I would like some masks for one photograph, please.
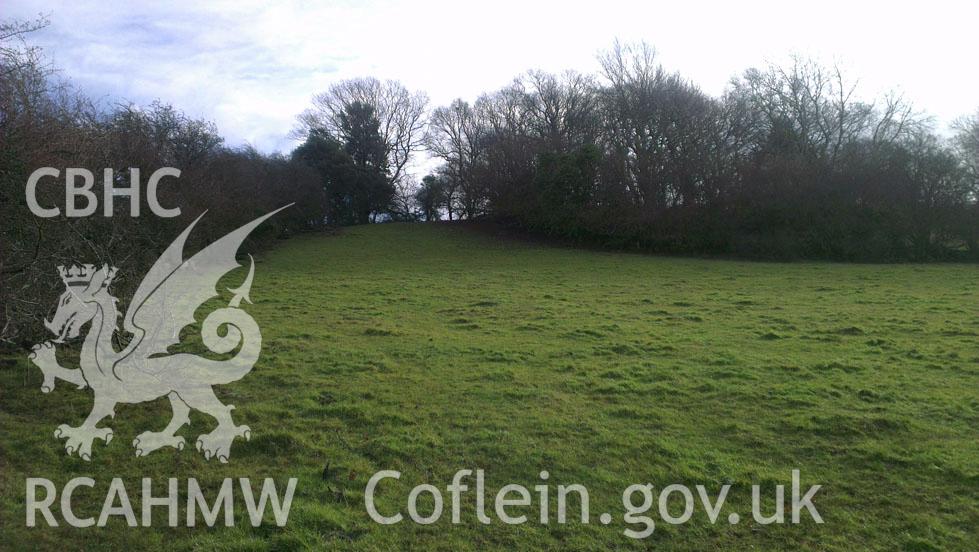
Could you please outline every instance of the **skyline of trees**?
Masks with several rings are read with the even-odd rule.
[[[441,164],[419,184],[412,178],[403,180],[391,204],[399,206],[375,220],[469,220],[487,217],[536,233],[608,245],[679,253],[716,253],[772,258],[800,257],[877,260],[934,259],[976,254],[977,116],[956,120],[953,137],[939,136],[927,117],[896,93],[873,99],[860,98],[856,85],[837,67],[826,67],[803,57],[793,57],[789,64],[752,68],[733,78],[723,95],[712,97],[679,73],[663,69],[649,44],[617,44],[599,55],[601,74],[526,72],[498,91],[481,94],[473,103],[460,98],[429,110],[417,149]],[[376,78],[339,82],[315,100],[338,114],[345,104],[341,91],[362,89]],[[308,111],[299,117],[301,130],[314,127]]]
[[[450,220],[489,217],[536,233],[614,246],[683,253],[716,253],[771,258],[809,257],[848,260],[927,260],[977,254],[977,126],[978,115],[957,120],[953,138],[939,136],[926,118],[897,94],[864,100],[841,70],[797,57],[788,65],[749,69],[733,79],[723,96],[711,97],[681,75],[660,66],[650,45],[616,45],[600,55],[601,74],[527,72],[499,91],[483,94],[473,103],[458,99],[432,110],[425,141],[430,154],[441,161],[420,198],[440,200],[439,214]]]

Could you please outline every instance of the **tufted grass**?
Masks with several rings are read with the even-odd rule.
[[[392,224],[350,228],[339,236],[294,238],[260,256],[250,310],[264,331],[263,357],[246,378],[218,390],[238,421],[252,427],[253,439],[234,443],[230,465],[207,462],[190,447],[181,452],[166,449],[137,460],[129,444],[138,432],[161,429],[168,418],[167,401],[117,408],[111,445],[96,444],[91,464],[66,455],[51,433],[60,423],[78,424],[91,408],[91,394],[61,381],[53,394],[40,393],[41,374],[20,357],[4,359],[0,372],[0,548],[14,550],[129,549],[222,550],[362,549],[373,550],[593,549],[724,550],[975,550],[979,537],[979,278],[976,266],[785,264],[670,258],[574,250],[492,238],[457,226]],[[212,492],[225,477],[300,479],[287,527],[249,526],[238,496],[235,528],[167,528],[161,511],[153,528],[130,528],[117,516],[104,528],[25,528],[25,477],[48,477],[60,486],[77,476],[91,476],[98,486],[76,492],[76,515],[97,515],[112,477],[122,477],[138,512],[140,477],[153,477],[161,494],[167,477],[196,478]],[[489,500],[505,483],[539,484],[538,471],[548,470],[551,485],[581,483],[589,488],[592,523],[535,524],[538,501],[524,511],[533,521],[517,526],[503,525],[488,506],[493,524],[476,522],[472,490],[464,495],[463,524],[451,524],[448,504],[438,524],[381,526],[370,520],[363,505],[368,477],[382,468],[402,471],[402,480],[383,482],[377,503],[383,513],[404,512],[410,488],[426,481],[443,489],[462,468],[485,469]],[[675,526],[659,522],[652,536],[639,542],[623,536],[621,490],[635,482],[700,484],[715,492],[724,484],[734,485],[717,525],[709,523],[699,500],[691,523]],[[791,469],[801,469],[804,486],[822,484],[815,502],[826,524],[762,526],[750,520],[750,485],[789,485]],[[214,423],[196,412],[181,433],[191,442]],[[597,522],[602,512],[614,514],[608,527]],[[740,512],[742,523],[726,523],[729,512]]]

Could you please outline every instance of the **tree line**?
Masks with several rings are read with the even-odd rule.
[[[341,82],[315,99],[314,106],[300,117],[301,134],[310,138],[297,152],[303,156],[323,134],[350,145],[349,135],[335,122],[343,111],[384,113],[382,126],[411,129],[381,137],[389,153],[425,150],[442,164],[417,185],[403,172],[388,171],[387,205],[378,205],[374,217],[403,220],[450,220],[488,218],[538,233],[576,241],[672,253],[727,254],[759,258],[808,258],[885,261],[962,259],[979,257],[978,168],[979,114],[956,121],[952,140],[938,135],[929,120],[898,95],[863,101],[840,69],[796,57],[788,65],[749,69],[734,79],[721,97],[708,95],[690,81],[658,64],[649,45],[617,45],[601,55],[601,74],[528,72],[503,89],[482,95],[473,104],[461,99],[432,109],[422,130],[424,99],[395,83],[364,79]]]
[[[193,219],[208,210],[192,237],[191,247],[209,242],[236,226],[289,202],[297,204],[261,227],[254,245],[298,232],[383,221],[493,220],[525,231],[581,243],[682,254],[717,254],[764,258],[811,258],[894,261],[979,258],[979,114],[956,121],[951,137],[940,137],[925,118],[897,95],[863,101],[840,70],[800,58],[787,65],[750,69],[734,79],[723,96],[711,96],[677,73],[664,70],[648,45],[615,45],[600,56],[601,74],[530,72],[470,103],[461,99],[433,108],[424,92],[411,91],[398,82],[366,78],[341,81],[315,97],[292,131],[301,144],[286,156],[226,145],[212,122],[189,117],[167,104],[102,106],[65,82],[24,37],[46,22],[0,22],[0,342],[25,343],[59,292],[54,267],[84,260],[126,267],[117,279],[118,296],[127,297],[158,253]],[[181,205],[183,215],[174,219],[129,218],[126,200],[115,205],[120,216],[39,220],[25,207],[24,186],[33,169],[44,167],[114,168],[118,187],[128,186],[128,167],[139,167],[144,176],[161,167],[178,167],[183,175],[160,189],[166,205]],[[63,202],[64,187],[43,186],[38,199],[47,206]],[[439,162],[433,172],[416,181],[417,162],[427,156]]]

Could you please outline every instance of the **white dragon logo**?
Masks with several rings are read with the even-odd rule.
[[[119,313],[109,287],[118,269],[104,265],[100,268],[89,265],[58,268],[67,289],[61,296],[54,318],[44,324],[58,338],[34,346],[29,358],[43,373],[42,392],[52,392],[57,378],[94,391],[94,406],[88,418],[78,428],[63,424],[56,429],[55,438],[66,439],[65,448],[69,456],[75,453],[89,462],[94,438],[110,443],[113,429],[96,427],[106,416],[114,416],[114,405],[148,402],[167,395],[174,414],[164,431],[140,433],[132,442],[138,457],[167,446],[182,450],[186,440],[174,433],[189,422],[190,407],[214,417],[219,423],[212,433],[200,435],[195,446],[208,459],[215,457],[226,464],[234,437],[250,438],[250,427],[234,425],[231,415],[234,406],[221,404],[211,387],[236,381],[248,373],[260,356],[262,337],[254,319],[240,308],[242,300],[251,303],[249,293],[254,274],[253,258],[244,284],[231,291],[234,295],[228,306],[211,312],[203,321],[201,335],[204,345],[215,354],[237,353],[228,360],[214,360],[191,354],[168,352],[169,347],[179,343],[181,330],[195,322],[194,312],[203,304],[218,295],[216,287],[220,278],[239,266],[235,258],[241,243],[257,226],[286,206],[244,225],[198,252],[188,260],[183,259],[184,242],[203,214],[185,229],[157,260],[137,288],[123,320],[125,330],[133,339],[119,352],[113,345]],[[81,348],[79,369],[66,369],[57,363],[55,345],[78,337],[84,324],[92,323]]]

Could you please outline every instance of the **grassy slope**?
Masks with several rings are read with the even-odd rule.
[[[91,396],[63,382],[50,396],[39,393],[41,375],[21,362],[0,371],[0,543],[46,548],[143,544],[205,549],[322,547],[397,549],[414,542],[421,549],[455,549],[572,547],[576,548],[900,550],[973,549],[979,538],[979,298],[975,266],[772,264],[663,258],[557,249],[511,242],[498,243],[450,226],[384,225],[349,229],[342,236],[296,238],[261,258],[252,295],[265,339],[264,357],[248,377],[220,391],[255,435],[250,443],[236,442],[230,466],[207,463],[193,450],[164,450],[137,461],[128,443],[139,431],[161,428],[168,413],[165,402],[117,408],[112,445],[96,445],[92,464],[66,457],[51,433],[59,423],[77,424],[90,408]],[[217,482],[226,477],[301,477],[298,495],[287,529],[126,529],[118,518],[105,530],[23,528],[24,477],[45,475],[62,483],[72,476],[90,475],[101,483],[88,501],[101,505],[109,478],[124,477],[136,502],[142,474]],[[401,484],[387,483],[380,502],[383,511],[404,510],[409,487],[425,481],[444,488],[457,468],[485,468],[492,492],[508,481],[533,486],[540,468],[550,470],[552,483],[584,483],[592,493],[592,525],[478,526],[467,502],[462,525],[451,525],[447,511],[437,525],[377,526],[365,514],[362,491],[369,475],[382,468],[404,471]],[[632,482],[735,485],[725,512],[749,513],[750,483],[787,484],[792,468],[801,468],[805,484],[824,484],[816,502],[827,523],[821,526],[709,525],[699,504],[691,524],[674,527],[661,523],[648,541],[631,541],[622,535],[620,491]],[[213,422],[195,413],[193,426],[180,431],[191,441]],[[609,511],[618,519],[606,528],[595,522],[599,513]]]

